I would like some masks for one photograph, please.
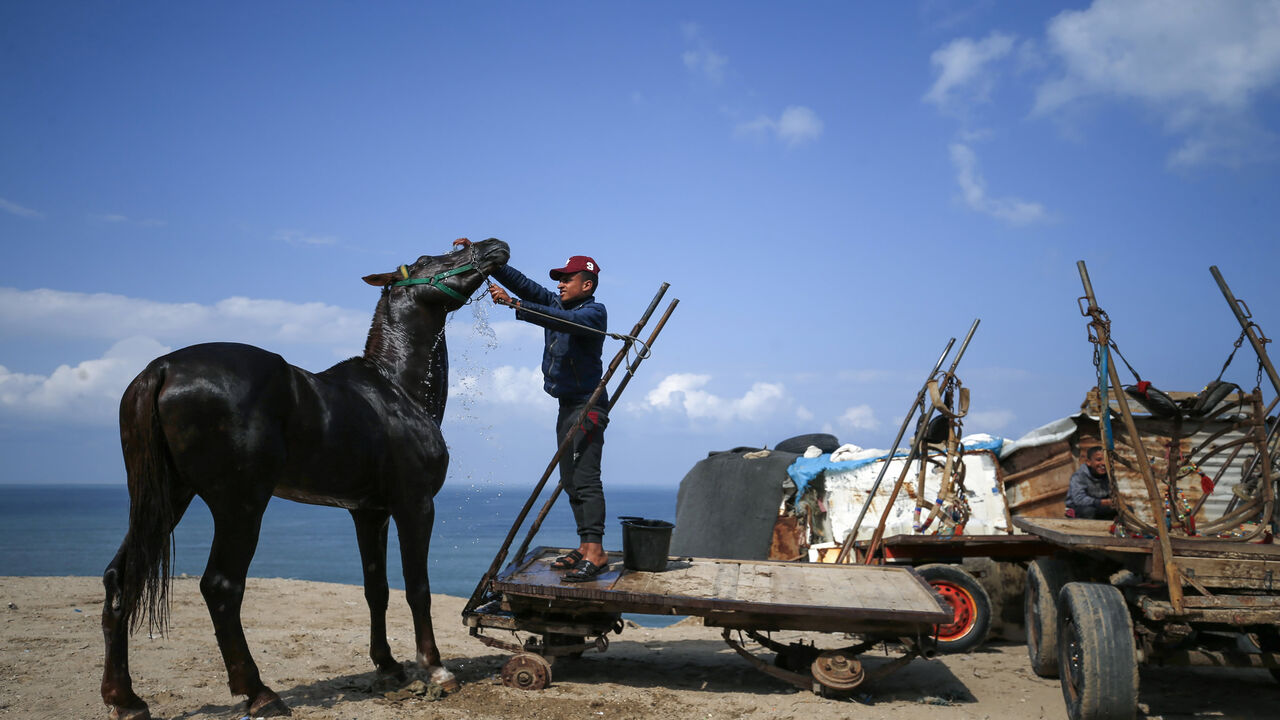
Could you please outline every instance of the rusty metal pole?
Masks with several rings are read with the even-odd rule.
[[[918,407],[923,406],[929,382],[938,371],[949,354],[955,342],[955,338],[951,337],[948,341],[942,353],[937,360],[910,408],[905,416],[889,452],[888,458],[877,476],[870,493],[865,501],[855,522],[844,542],[835,562],[840,565],[847,562],[858,530],[869,509],[871,501],[877,491],[905,433],[908,426]]]
[[[481,578],[461,614],[467,616],[480,605],[490,583],[500,569],[514,538],[551,475],[558,465],[559,459],[573,441],[572,433],[563,439],[530,496],[522,508],[495,557],[489,569]],[[608,383],[632,347],[632,339],[627,339],[604,373],[600,382],[584,407],[584,412],[596,403],[604,392]],[[632,338],[642,330],[670,285],[664,282],[631,333]]]
[[[1270,340],[1260,336],[1256,331],[1257,326],[1251,320],[1252,316],[1246,304],[1235,297],[1220,272],[1217,266],[1210,266],[1210,271],[1227,301],[1233,313],[1244,331],[1264,368],[1276,392],[1280,396],[1280,377],[1271,361],[1264,345]]]
[[[1098,377],[1100,394],[1105,398],[1105,385],[1108,381],[1116,390],[1115,395],[1128,436],[1132,441],[1137,461],[1156,519],[1155,527],[1171,602],[1176,612],[1181,613],[1183,609],[1182,576],[1174,559],[1166,521],[1166,514],[1152,474],[1150,462],[1113,363],[1107,362],[1107,377]],[[1080,260],[1077,264],[1088,302],[1088,315],[1096,318],[1095,312],[1100,311],[1084,261]],[[1108,329],[1100,323],[1096,323],[1096,343],[1102,353],[1108,353],[1110,340]],[[1100,407],[1100,416],[1105,417],[1110,413],[1109,402]],[[1104,446],[1108,440],[1103,437]]]
[[[1265,418],[1280,399],[1280,378],[1264,346],[1270,340],[1259,334],[1260,329],[1252,320],[1252,315],[1247,305],[1243,301],[1236,298],[1216,265],[1211,267],[1210,271],[1239,323],[1249,340],[1277,395],[1263,413],[1262,421],[1265,425]],[[1264,454],[1268,454],[1272,439],[1280,423],[1276,423],[1266,432],[1263,448]],[[1264,481],[1271,482],[1270,459],[1266,458],[1268,463],[1263,465]],[[1255,455],[1246,471],[1246,476],[1256,468],[1260,459],[1260,455]]]
[[[924,431],[932,410],[924,412],[924,420],[921,424],[921,431],[917,433],[902,473],[892,490],[873,535],[868,544],[865,559],[869,565],[879,548],[890,513],[907,475],[913,458],[924,463]],[[947,371],[943,374],[940,386],[945,385],[947,380],[953,376],[981,320],[975,319]],[[933,380],[932,376],[925,386],[926,392]]]

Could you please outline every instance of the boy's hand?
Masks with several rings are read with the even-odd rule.
[[[497,304],[509,305],[514,305],[508,293],[503,289],[495,284],[490,284],[488,289],[492,299]]]
[[[468,248],[472,245],[472,241],[466,238],[459,238],[455,240],[452,243],[455,247],[459,246],[463,248]]]

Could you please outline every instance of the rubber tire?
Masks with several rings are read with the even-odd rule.
[[[990,595],[973,576],[958,566],[945,564],[932,564],[917,567],[916,571],[943,597],[952,608],[956,620],[949,626],[935,626],[938,650],[943,653],[963,653],[973,651],[984,642],[991,628],[992,613]],[[947,631],[951,626],[963,624],[952,631]]]
[[[1248,636],[1258,650],[1265,652],[1275,652],[1280,649],[1280,626],[1269,626],[1262,631]],[[1280,669],[1274,668],[1268,668],[1269,672],[1276,681],[1280,683]]]
[[[1060,679],[1068,716],[1072,720],[1133,720],[1137,710],[1139,678],[1132,620],[1123,596],[1117,588],[1099,583],[1069,582],[1061,590],[1058,603],[1058,626]]]
[[[777,443],[773,449],[779,452],[786,452],[798,454],[804,454],[810,445],[815,446],[824,453],[831,453],[840,447],[840,443],[834,435],[823,433],[805,434],[792,437]]]
[[[1065,562],[1055,558],[1037,558],[1031,562],[1028,568],[1024,596],[1024,623],[1027,649],[1033,671],[1039,676],[1049,678],[1059,678],[1057,624],[1057,600],[1062,588],[1071,578]]]

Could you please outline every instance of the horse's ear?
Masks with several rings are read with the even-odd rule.
[[[397,277],[397,273],[381,273],[368,275],[362,278],[366,283],[375,286],[380,286],[385,287],[396,281]]]

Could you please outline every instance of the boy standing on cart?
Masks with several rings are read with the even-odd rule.
[[[550,270],[550,278],[556,281],[558,293],[548,290],[507,264],[494,269],[491,277],[520,299],[514,301],[504,288],[491,284],[489,290],[494,302],[515,308],[516,318],[544,328],[543,374],[545,391],[560,402],[556,428],[557,448],[567,435],[574,435],[574,442],[560,455],[560,483],[568,495],[580,540],[578,548],[553,561],[552,569],[567,571],[562,579],[567,582],[584,582],[595,578],[609,563],[602,544],[606,512],[600,471],[604,430],[607,423],[607,393],[603,393],[592,408],[586,406],[603,375],[602,351],[607,323],[606,307],[594,299],[598,287],[600,267],[590,256],[572,256],[563,267]],[[454,244],[468,247],[471,241],[459,238]]]

